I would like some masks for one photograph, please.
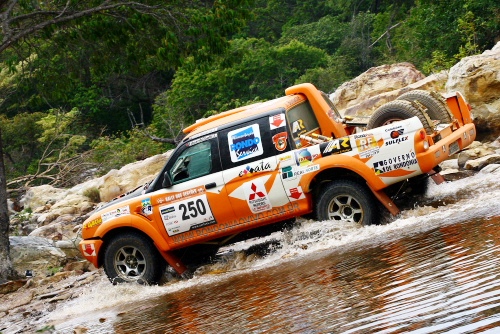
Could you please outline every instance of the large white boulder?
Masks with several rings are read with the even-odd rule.
[[[395,99],[400,95],[408,91],[417,89],[440,92],[444,92],[444,88],[448,77],[447,72],[443,71],[426,77],[410,63],[398,63],[400,64],[385,65],[372,68],[352,80],[341,85],[331,96],[332,100],[341,113],[345,115],[362,116],[370,116],[377,108],[386,103]]]
[[[449,70],[449,77],[446,86],[446,91],[460,91],[466,98],[473,108],[473,113],[476,125],[481,129],[492,131],[495,136],[500,135],[500,42],[492,49],[478,55],[466,57],[461,60]]]
[[[464,58],[455,65],[448,71],[443,71],[426,77],[412,65],[408,63],[404,63],[374,67],[350,81],[343,84],[330,96],[332,100],[342,114],[356,116],[369,116],[380,106],[395,99],[400,95],[410,90],[419,89],[441,93],[461,92],[472,107],[476,125],[480,134],[491,133],[490,140],[500,136],[500,42],[491,50],[486,51],[482,54]]]
[[[60,248],[56,247],[52,241],[45,238],[32,236],[12,236],[9,238],[10,244],[10,253],[13,265],[16,271],[23,275],[28,270],[33,271],[34,275],[47,275],[51,269],[58,271],[65,263],[67,259],[65,254]]]

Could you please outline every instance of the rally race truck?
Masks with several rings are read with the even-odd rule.
[[[183,130],[186,135],[171,154],[162,171],[151,182],[96,209],[83,224],[80,249],[84,257],[97,267],[103,266],[106,274],[112,283],[133,282],[156,285],[162,278],[166,268],[180,276],[188,277],[193,264],[210,258],[222,246],[249,236],[255,231],[303,216],[333,223],[343,220],[364,225],[379,223],[380,208],[395,216],[400,212],[389,189],[394,186],[399,189],[411,181],[426,182],[425,176],[441,182],[438,164],[472,143],[476,135],[470,107],[459,92],[445,96],[421,90],[410,91],[378,108],[366,123],[350,117],[342,117],[326,94],[309,84],[300,84],[287,89],[284,97],[223,112],[201,120]]]

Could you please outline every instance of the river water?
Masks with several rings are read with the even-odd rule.
[[[431,184],[426,196],[390,223],[365,227],[327,222],[302,221],[293,229],[266,237],[240,243],[223,251],[217,263],[201,268],[191,280],[150,287],[131,285],[112,286],[105,277],[93,284],[78,298],[68,301],[40,320],[40,325],[54,324],[56,333],[73,333],[74,328],[86,328],[88,333],[480,333],[500,333],[500,168],[494,173],[480,173],[468,178],[436,186]],[[251,250],[255,248],[261,249],[256,253]]]

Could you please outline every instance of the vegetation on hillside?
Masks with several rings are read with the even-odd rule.
[[[301,82],[312,82],[325,92],[331,92],[342,83],[377,65],[409,61],[426,74],[448,68],[462,58],[491,48],[500,37],[500,2],[493,0],[457,0],[441,1],[419,0],[326,0],[214,0],[136,1],[118,7],[119,1],[9,1],[5,2],[15,4],[7,16],[8,7],[0,2],[0,19],[3,24],[0,33],[0,121],[9,191],[20,190],[25,186],[46,183],[62,186],[77,184],[92,167],[102,173],[138,159],[143,159],[172,147],[184,127],[201,117],[236,107],[282,95],[286,87]],[[62,13],[53,19],[64,18],[69,12],[76,13],[105,3],[114,5],[91,16],[76,17],[41,28],[38,32],[15,39],[15,33],[41,23],[40,14],[58,10]],[[154,141],[150,138],[165,138],[165,142]]]

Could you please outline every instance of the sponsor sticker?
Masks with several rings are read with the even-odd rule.
[[[318,171],[320,168],[318,164],[313,164],[315,165],[311,165],[303,167],[297,167],[289,166],[282,168],[282,173],[281,171],[282,179],[285,180],[293,180],[303,175],[313,172]]]
[[[159,208],[160,214],[166,230],[169,236],[171,236],[188,231],[213,224],[216,224],[212,211],[208,203],[206,195],[188,198],[178,202],[173,203],[167,206],[163,206]]]
[[[142,212],[143,214],[148,216],[152,214],[153,212],[153,207],[150,198],[145,198],[147,199],[142,200],[141,204],[142,206]]]
[[[212,133],[214,134],[211,134],[195,139],[191,141],[186,145],[190,146],[193,146],[200,143],[217,137],[217,133]]]
[[[236,162],[255,157],[263,154],[263,149],[260,132],[258,124],[253,124],[253,125],[243,128],[228,132],[228,143],[230,151],[231,161]]]
[[[411,152],[409,153],[403,154],[379,161],[373,162],[373,167],[376,174],[378,175],[402,168],[407,168],[414,165],[418,164],[418,159],[417,161],[415,152]]]
[[[400,129],[390,131],[390,140],[386,140],[384,144],[387,146],[400,143],[409,139],[409,136],[404,136],[404,129],[400,128]]]
[[[287,154],[285,155],[279,156],[278,159],[280,162],[285,162],[292,161],[293,156],[291,155],[293,154]]]
[[[359,156],[362,158],[369,158],[379,153],[379,148],[377,144],[377,142],[373,134],[360,134],[358,135],[354,135],[355,140],[357,148],[358,148]]]
[[[267,191],[266,190],[263,182],[259,179],[251,182],[246,183],[244,187],[244,191],[250,210],[255,213],[266,211],[272,208]]]
[[[286,114],[282,113],[280,114],[279,114],[272,116],[269,117],[270,130],[272,130],[285,126],[286,122],[285,119],[285,115]]]
[[[352,151],[352,147],[351,145],[350,138],[348,137],[341,137],[328,142],[320,144],[320,148],[323,156],[327,156],[333,154],[339,154],[347,152]]]
[[[102,221],[102,217],[99,217],[89,222],[84,224],[83,227],[84,228],[88,229],[102,224],[103,220]]]
[[[317,154],[313,154],[307,149],[301,149],[303,150],[295,151],[295,157],[297,166],[307,166],[311,164],[312,164],[313,160],[318,156]]]
[[[294,137],[298,137],[305,132],[306,132],[306,128],[302,119],[299,119],[292,123],[292,132],[294,136]]]
[[[95,245],[93,244],[84,244],[83,243],[82,248],[84,255],[89,256],[96,256],[95,247]]]
[[[271,170],[271,165],[269,161],[264,162],[262,159],[261,161],[256,164],[251,165],[247,165],[244,170],[239,173],[239,177],[250,175],[257,172],[261,172],[269,170]]]
[[[305,194],[303,192],[301,187],[300,186],[296,186],[298,187],[291,188],[287,190],[287,194],[290,199],[290,200],[294,201],[295,200],[299,200],[305,198]]]
[[[161,204],[188,197],[190,197],[204,193],[205,193],[205,187],[201,187],[188,189],[182,192],[170,193],[164,197],[160,197],[156,199],[156,204]]]
[[[282,132],[277,134],[272,137],[272,140],[274,144],[276,149],[279,151],[283,151],[286,149],[287,145],[287,140],[288,136],[287,132]]]
[[[124,206],[108,212],[102,214],[102,219],[103,223],[122,216],[128,215],[130,214],[130,210],[129,206]]]

